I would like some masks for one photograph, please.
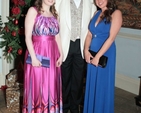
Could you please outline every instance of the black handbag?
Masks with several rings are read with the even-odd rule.
[[[103,55],[103,56],[100,57],[99,61],[98,65],[99,63],[99,66],[103,68],[106,67],[108,59],[108,57]],[[91,50],[89,50],[89,51],[93,57],[96,57],[94,56],[98,53]],[[91,59],[92,59],[92,58],[91,57]]]
[[[44,67],[49,68],[50,66],[50,59],[46,57],[40,55],[36,55],[37,59],[42,63],[42,67]],[[28,54],[26,61],[27,64],[31,64],[31,56]]]

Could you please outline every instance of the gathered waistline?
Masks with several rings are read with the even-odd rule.
[[[55,36],[47,36],[44,35],[40,36],[32,36],[32,41],[34,42],[39,41],[43,41],[54,40],[55,38]]]

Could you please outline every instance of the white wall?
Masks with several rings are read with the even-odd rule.
[[[11,64],[7,63],[7,62],[2,55],[2,54],[1,50],[2,51],[0,48],[0,58],[1,56],[0,61],[0,88],[1,86],[1,85],[5,85],[5,77],[9,72],[12,68],[13,70],[14,64],[13,66],[13,61]],[[0,13],[2,17],[2,21],[3,23],[7,21],[7,18],[5,17],[9,16],[9,0],[0,0]]]
[[[116,73],[117,73],[116,78],[116,86],[130,92],[138,95],[139,93],[139,91],[140,79],[137,77],[141,76],[141,49],[141,30],[136,29],[122,28],[119,33],[116,39],[117,54]]]

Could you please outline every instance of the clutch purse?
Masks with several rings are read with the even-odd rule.
[[[99,61],[98,65],[99,63],[99,66],[103,67],[102,68],[106,67],[108,59],[108,57],[103,55],[103,56],[100,57]],[[96,57],[94,56],[98,53],[91,50],[89,50],[89,51],[93,57]]]
[[[42,67],[44,67],[49,68],[50,66],[50,59],[46,57],[40,55],[36,55],[37,59],[42,63]],[[31,64],[31,56],[28,54],[26,61],[27,64]]]

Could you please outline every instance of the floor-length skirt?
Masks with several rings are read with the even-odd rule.
[[[61,72],[60,67],[56,67],[56,62],[59,57],[59,53],[57,44],[54,36],[33,36],[33,44],[36,55],[37,54],[50,58],[50,66],[49,68],[43,67],[33,67],[32,65],[28,64],[25,63],[24,69],[25,68],[24,86],[24,90],[23,109],[23,113],[62,113],[62,97]],[[26,60],[28,54],[28,50],[26,53],[25,60]]]
[[[106,52],[106,56],[108,56],[108,60],[107,64],[105,68],[97,67],[92,64],[88,64],[87,67],[86,87],[85,93],[84,108],[83,113],[114,113],[114,102],[115,78],[115,68],[116,54],[115,45],[113,44],[110,49]]]

